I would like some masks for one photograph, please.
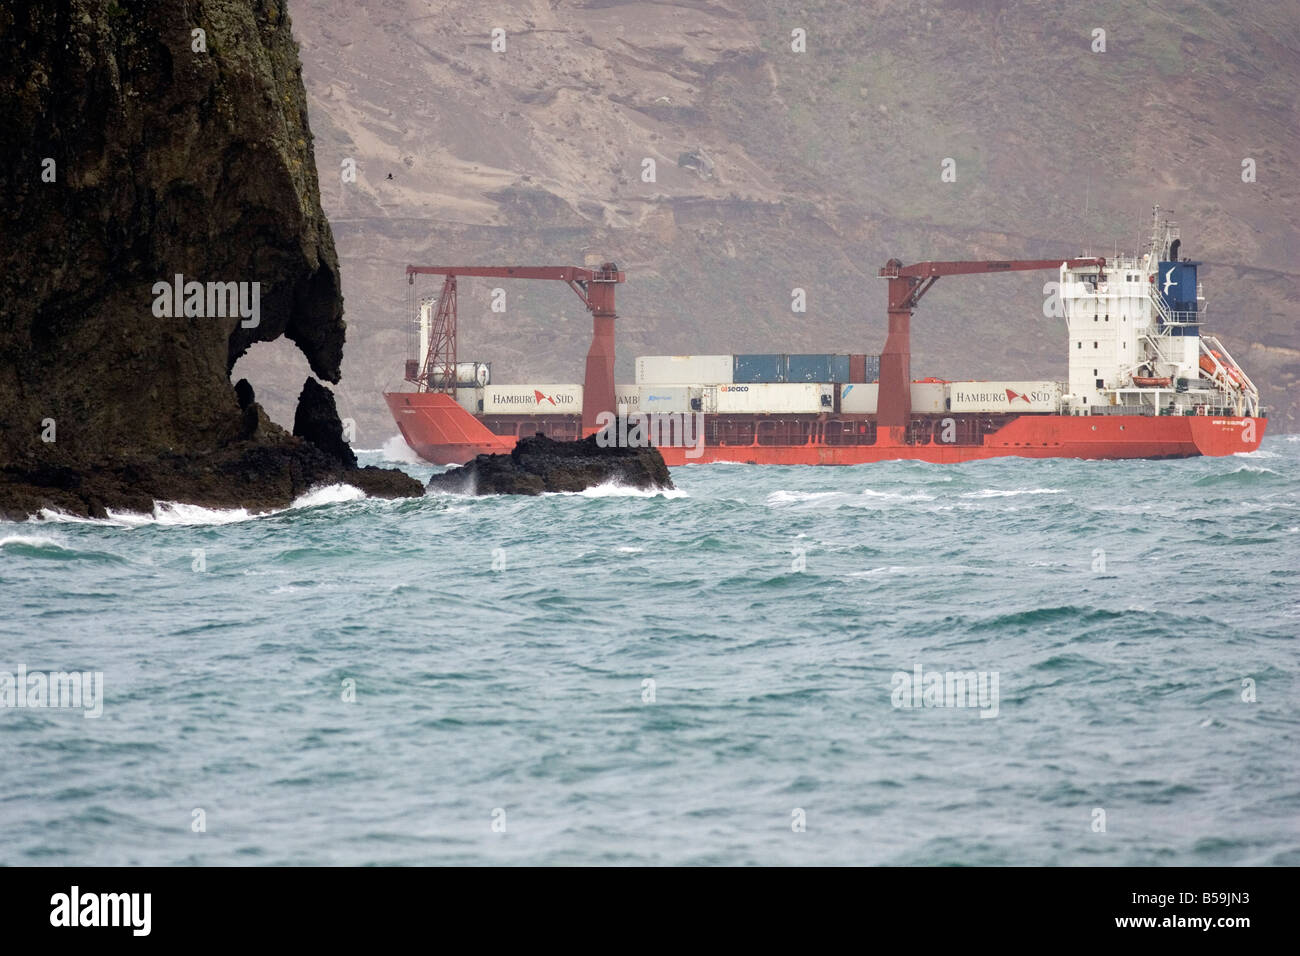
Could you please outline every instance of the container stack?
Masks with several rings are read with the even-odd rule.
[[[703,386],[729,384],[844,383],[865,383],[876,381],[879,376],[879,355],[819,353],[812,354],[751,353],[731,355],[640,356],[636,360],[636,385],[692,385]]]

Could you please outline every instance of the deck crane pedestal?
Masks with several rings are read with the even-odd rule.
[[[910,318],[921,297],[943,276],[1051,269],[1058,269],[1063,264],[1070,268],[1095,265],[1104,271],[1106,260],[1100,256],[1069,259],[983,261],[928,261],[907,265],[892,257],[878,273],[888,280],[888,334],[880,359],[878,410],[877,426],[887,429],[892,444],[904,444],[911,415]]]

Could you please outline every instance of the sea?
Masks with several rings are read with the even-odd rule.
[[[277,512],[216,511],[174,503],[94,522],[52,513],[0,528],[0,864],[173,865],[1300,865],[1300,435],[1268,436],[1257,453],[1172,461],[991,460],[952,465],[899,462],[846,467],[695,465],[673,469],[676,491],[653,494],[615,487],[532,498],[437,496],[376,501],[347,486],[320,487]],[[359,457],[425,478],[432,472],[396,439]]]

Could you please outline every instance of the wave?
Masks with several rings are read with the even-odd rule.
[[[1023,495],[1058,494],[1065,493],[1063,489],[1037,488],[1030,489],[984,489],[980,491],[963,493],[959,497],[977,499],[1012,497]]]
[[[579,492],[567,492],[545,493],[543,497],[552,495],[594,498],[621,497],[636,497],[647,498],[662,497],[666,499],[673,499],[690,498],[689,493],[681,489],[643,489],[610,482],[592,487]]]
[[[16,535],[11,535],[0,538],[0,549],[6,548],[23,549],[51,549],[68,550],[65,546],[51,538],[40,536]]]
[[[155,502],[152,513],[106,510],[108,517],[101,519],[83,517],[49,509],[42,509],[39,515],[28,520],[59,524],[84,524],[131,529],[148,526],[178,527],[227,525],[297,510],[358,500],[367,497],[363,491],[349,484],[335,484],[312,489],[297,498],[286,508],[252,512],[245,508],[222,509],[171,501]]]
[[[422,465],[429,465],[426,461],[418,456],[410,447],[402,435],[398,434],[386,440],[381,449],[368,451],[380,454],[385,461],[399,464]]]
[[[351,485],[343,483],[339,483],[310,490],[295,500],[287,510],[315,507],[327,504],[343,503],[362,499],[368,497],[362,490]]]
[[[786,490],[779,490],[769,493],[765,501],[767,506],[772,507],[818,502],[832,502],[854,506],[861,506],[873,501],[913,502],[935,500],[935,496],[924,492],[915,492],[911,493],[878,491],[869,488],[863,490],[858,494],[842,491],[824,491],[810,492]]]
[[[0,539],[0,553],[21,557],[63,561],[82,561],[120,563],[125,563],[125,559],[118,555],[106,552],[90,550],[82,550],[69,546],[49,537],[30,535],[8,535]]]

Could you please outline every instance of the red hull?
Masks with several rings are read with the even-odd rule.
[[[870,445],[830,445],[826,444],[705,446],[697,457],[687,457],[694,449],[663,446],[660,450],[668,465],[726,462],[791,465],[849,465],[891,460],[912,460],[947,463],[1002,457],[1109,459],[1171,458],[1226,455],[1257,450],[1263,437],[1267,419],[1214,416],[1087,416],[1023,415],[983,438],[982,445],[908,444],[890,440],[887,429],[881,428],[877,442]],[[385,393],[386,399],[405,440],[418,455],[435,464],[463,464],[479,453],[506,453],[514,446],[517,437],[495,434],[445,393]]]

